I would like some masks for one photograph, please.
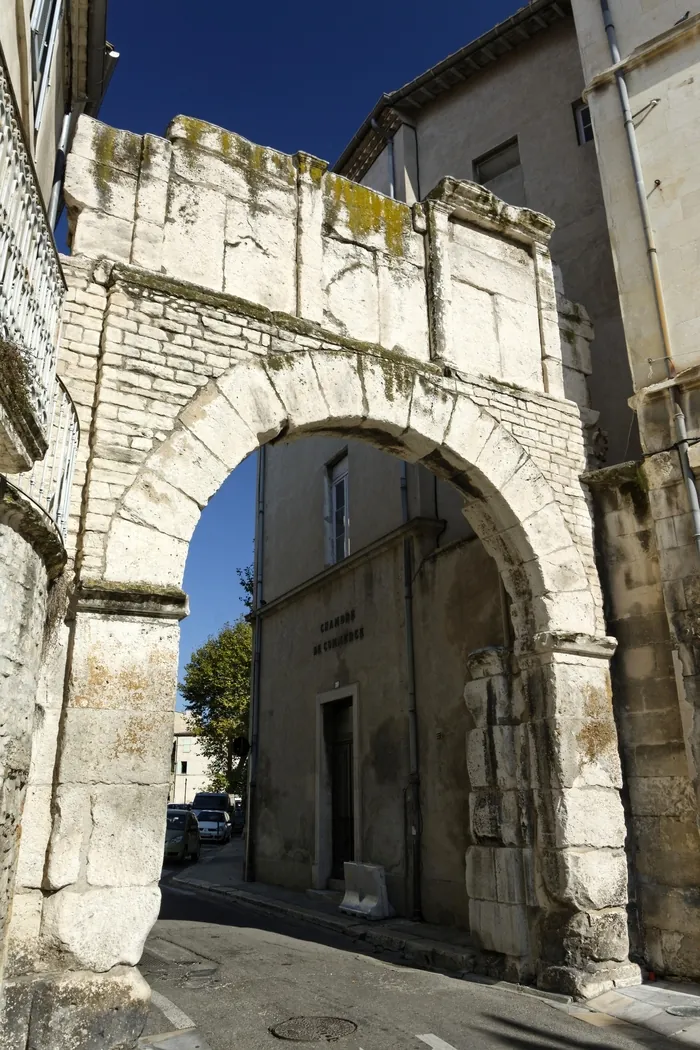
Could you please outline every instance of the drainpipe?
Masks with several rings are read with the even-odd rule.
[[[258,451],[256,498],[257,508],[254,553],[254,575],[253,612],[254,619],[253,658],[251,672],[251,702],[249,724],[250,745],[249,758],[244,869],[244,881],[255,882],[254,854],[253,847],[255,809],[254,805],[257,782],[261,653],[262,629],[262,621],[260,611],[262,604],[264,559],[263,555],[264,533],[266,448],[263,444]]]
[[[72,123],[76,107],[72,107],[64,113],[57,149],[53,181],[48,210],[48,219],[51,230],[55,230],[58,219],[61,194],[64,179],[68,146]]]
[[[663,359],[669,379],[675,379],[676,373],[673,357],[670,332],[664,297],[654,233],[645,190],[643,172],[625,76],[621,67],[614,72],[623,114],[626,135],[635,182],[635,188],[641,216],[654,291],[655,302],[662,338],[664,353]],[[693,525],[693,533],[697,550],[700,555],[700,505],[696,483],[689,464],[687,430],[679,392],[675,384],[670,388],[674,406],[673,420],[676,439],[674,444],[678,451],[683,478],[686,488]],[[615,66],[621,62],[615,27],[609,5],[608,0],[600,0],[601,9],[612,61]]]
[[[409,825],[412,885],[411,890],[411,910],[413,919],[420,919],[422,915],[421,896],[421,836],[420,785],[416,699],[412,577],[413,573],[412,539],[407,534],[403,542],[403,563],[406,649],[408,692],[409,762],[409,798],[410,802]],[[402,520],[405,525],[409,520],[407,463],[401,462],[401,498]]]

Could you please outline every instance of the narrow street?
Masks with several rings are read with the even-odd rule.
[[[194,1027],[198,1038],[188,1040],[184,1033],[172,1046],[178,1050],[194,1050],[198,1046],[212,1050],[258,1050],[279,1046],[280,1040],[270,1030],[292,1018],[336,1018],[342,1021],[329,1032],[342,1050],[457,1050],[542,1047],[557,1050],[667,1048],[673,1044],[649,1031],[613,1023],[602,1014],[589,1024],[565,1012],[560,1005],[507,989],[412,968],[386,952],[364,952],[342,935],[300,922],[286,920],[240,904],[177,886],[170,881],[173,873],[166,869],[161,885],[163,898],[160,918],[147,943],[140,969],[156,994],[145,1036]],[[324,1046],[326,1040],[301,1029],[295,1041]]]

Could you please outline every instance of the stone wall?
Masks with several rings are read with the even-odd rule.
[[[642,464],[632,463],[587,475],[596,508],[599,563],[604,586],[608,630],[619,642],[612,666],[613,693],[625,781],[630,879],[632,897],[631,928],[634,953],[659,975],[669,973],[694,978],[700,973],[700,924],[695,897],[700,876],[700,847],[688,750],[691,707],[679,695],[673,645],[665,609],[660,560],[650,500],[649,483]]]
[[[408,208],[325,173],[324,165],[302,154],[290,159],[198,122],[175,121],[169,141],[117,132],[82,119],[66,186],[74,247],[88,256],[65,262],[71,279],[61,371],[79,411],[82,434],[69,541],[77,569],[67,649],[69,660],[51,792],[51,826],[41,879],[42,906],[38,932],[17,939],[16,1010],[64,988],[66,970],[80,975],[85,996],[103,989],[91,1020],[107,1027],[106,1046],[119,1046],[117,1028],[136,1031],[146,1009],[142,984],[134,969],[159,906],[158,889],[176,681],[178,625],[188,606],[180,587],[188,546],[202,508],[241,460],[262,443],[314,433],[358,439],[422,465],[460,490],[470,522],[497,566],[509,595],[526,734],[541,758],[527,767],[529,797],[536,811],[536,904],[527,905],[528,937],[492,943],[522,976],[584,996],[640,974],[626,963],[627,940],[619,930],[602,942],[589,936],[611,906],[598,873],[617,872],[622,822],[618,773],[586,735],[601,729],[610,743],[609,659],[587,497],[578,479],[588,460],[579,407],[564,398],[562,332],[547,242],[552,226],[543,216],[505,206],[483,189],[446,179],[425,204]],[[27,928],[32,927],[47,820],[23,863]],[[494,908],[472,924],[486,946]],[[36,780],[37,809],[46,814],[49,784]],[[36,970],[52,973],[31,987],[29,955]],[[80,1023],[78,1006],[63,1016],[64,1027]],[[57,992],[48,1015],[58,1020],[63,1000]],[[32,1044],[44,1050],[47,1037],[35,1034]],[[573,337],[587,338],[581,317]]]
[[[3,970],[18,861],[23,814],[32,753],[32,738],[45,716],[44,708],[35,701],[42,658],[45,654],[45,625],[49,584],[61,569],[65,560],[61,540],[54,526],[42,512],[4,479],[0,479],[0,563],[3,567],[0,584],[0,785],[0,978]]]

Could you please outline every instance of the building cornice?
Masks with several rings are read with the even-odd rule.
[[[412,519],[339,562],[328,566],[320,572],[254,610],[251,615],[263,618],[272,612],[324,584],[333,578],[340,578],[351,573],[360,566],[398,543],[404,537],[412,535],[438,534],[444,529],[444,523],[441,519],[418,517]]]
[[[679,23],[634,49],[630,54],[619,62],[607,68],[594,76],[584,90],[582,97],[586,101],[590,94],[615,82],[616,74],[629,72],[652,61],[669,50],[675,50],[685,45],[689,39],[700,33],[700,13],[688,17]]]

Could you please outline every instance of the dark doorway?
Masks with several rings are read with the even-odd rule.
[[[328,735],[331,800],[331,824],[332,854],[331,879],[344,880],[344,862],[354,860],[353,758],[352,700],[344,700],[328,705]]]

